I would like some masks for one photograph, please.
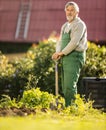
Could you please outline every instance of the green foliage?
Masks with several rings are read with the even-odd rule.
[[[63,97],[59,96],[58,97],[53,95],[54,94],[50,94],[47,92],[42,91],[38,88],[35,89],[33,88],[29,90],[25,90],[23,94],[23,95],[19,101],[16,101],[16,98],[12,99],[8,96],[5,96],[4,94],[4,99],[3,97],[0,101],[0,108],[10,108],[14,107],[17,108],[21,108],[25,107],[23,108],[36,109],[34,108],[38,109],[41,108],[39,109],[44,109],[44,108],[48,110],[48,111],[53,110],[53,111],[57,111],[57,113],[59,113],[63,115],[68,115],[81,116],[85,116],[91,114],[91,115],[94,114],[99,114],[100,112],[100,111],[95,109],[92,107],[93,101],[86,101],[84,97],[81,98],[79,94],[77,94],[75,100],[71,106],[67,107],[65,107],[65,101]]]
[[[11,99],[8,95],[3,95],[3,97],[0,101],[0,108],[5,108],[18,107],[18,105],[15,98],[12,100]]]
[[[52,55],[54,52],[54,45],[55,45],[52,41],[51,43],[43,44],[45,43],[40,43],[38,47],[33,50],[33,52],[35,55],[34,64],[35,62],[34,69],[34,75],[36,75],[38,80],[37,86],[41,88],[41,90],[50,92],[54,93],[54,81],[55,83],[54,76],[54,63],[52,59],[51,60]]]
[[[2,93],[7,94],[9,94],[10,96],[12,86],[11,88],[11,86],[12,78],[15,72],[15,70],[14,66],[10,63],[9,62],[7,57],[1,53],[0,54],[0,97]]]
[[[42,90],[54,93],[55,84],[54,73],[54,68],[55,64],[54,63],[51,59],[51,57],[55,50],[55,43],[44,41],[42,42],[44,43],[39,43],[41,44],[37,47],[33,47],[29,49],[30,53],[32,53],[32,55],[35,55],[34,62],[35,60],[34,71],[35,75],[38,80],[37,86],[41,88],[41,90]],[[106,54],[106,47],[104,46],[98,46],[94,43],[92,43],[88,42],[88,48],[86,56],[86,62],[81,72],[80,80],[83,77],[106,77],[106,64],[105,60]],[[61,65],[60,63],[58,67],[59,69],[59,85],[60,83],[60,73]],[[61,84],[59,90],[61,94]]]
[[[0,95],[5,94],[9,95],[12,98],[22,96],[24,90],[28,90],[32,88],[36,88],[39,87],[42,91],[46,91],[50,93],[55,93],[55,68],[55,63],[51,58],[52,55],[55,51],[56,40],[52,40],[56,38],[52,37],[54,38],[52,39],[45,40],[40,42],[39,45],[33,45],[27,52],[25,57],[9,62],[6,56],[4,56],[1,52],[0,57]],[[88,48],[87,53],[86,62],[81,73],[80,79],[83,77],[106,77],[106,64],[105,60],[106,54],[106,47],[104,46],[97,46],[96,44],[88,42]],[[61,65],[60,63],[58,67],[59,69],[59,91],[61,94],[60,71]]]
[[[36,108],[34,107],[38,106],[42,108],[49,108],[50,107],[50,103],[53,103],[54,101],[54,96],[53,95],[48,93],[49,92],[42,92],[44,91],[41,92],[39,88],[35,88],[37,89],[32,89],[25,91],[24,92],[22,97],[20,101],[20,104],[23,106],[30,108]]]
[[[30,89],[30,85],[31,86],[35,87],[37,83],[37,81],[36,77],[33,73],[33,69],[34,63],[32,59],[28,58],[27,57],[18,59],[11,62],[8,61],[7,57],[2,54],[0,56],[0,67],[1,65],[0,74],[0,91],[1,95],[0,96],[2,96],[2,94],[8,95],[12,98],[20,96],[18,95],[22,96],[23,91],[27,89]]]
[[[0,78],[1,76],[4,77],[8,77],[12,75],[14,73],[15,69],[12,64],[10,64],[7,57],[0,52]]]
[[[58,110],[62,109],[65,105],[65,103],[64,98],[58,96],[54,96],[54,95],[47,92],[42,91],[41,92],[39,88],[33,89],[35,88],[33,88],[29,90],[25,90],[22,97],[18,100],[14,98],[15,99],[12,99],[8,96],[7,95],[3,95],[3,97],[0,101],[0,108],[9,108],[14,107],[21,108],[25,107],[26,108],[42,108],[40,109],[44,108],[54,110]]]
[[[33,68],[34,64],[32,59],[26,58],[22,58],[18,60],[17,60],[12,63],[13,64],[15,68],[15,72],[13,77],[14,81],[12,83],[13,86],[18,87],[19,87],[21,91],[23,91],[27,89],[26,85],[27,86],[28,86],[29,89],[31,87],[28,85],[31,85],[31,80],[34,81],[35,81],[35,77],[36,78],[33,74]]]
[[[106,59],[105,61],[106,57],[106,46],[98,46],[94,43],[92,43],[88,42],[88,47],[86,61],[85,65],[82,71],[82,77],[106,77]]]
[[[86,100],[83,95],[83,97],[79,97],[81,96],[78,94],[74,97],[76,97],[75,100],[72,105],[65,109],[65,113],[69,114],[73,114],[77,116],[85,116],[89,114],[92,114],[100,112],[101,111],[99,111],[95,109],[94,110],[92,103],[93,105],[93,101],[90,100],[86,101]]]

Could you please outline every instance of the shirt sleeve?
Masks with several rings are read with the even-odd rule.
[[[76,48],[79,44],[80,40],[82,37],[85,30],[84,24],[82,23],[78,23],[80,24],[76,23],[78,24],[74,26],[73,27],[71,31],[71,35],[70,33],[71,40],[67,45],[62,51],[64,55],[66,55],[70,53],[71,52],[76,49]]]

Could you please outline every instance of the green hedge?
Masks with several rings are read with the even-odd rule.
[[[23,94],[24,90],[28,90],[28,89],[40,87],[39,88],[44,91],[49,91],[47,92],[55,94],[55,64],[51,57],[55,50],[55,48],[56,42],[51,40],[52,41],[48,40],[49,41],[41,41],[38,46],[34,45],[31,47],[29,49],[26,53],[26,56],[20,59],[15,60],[11,62],[9,61],[8,60],[6,56],[1,53],[0,56],[0,95],[4,94],[8,94],[11,98],[15,97],[17,98]],[[101,47],[96,45],[97,44],[93,43],[88,42],[88,47],[86,61],[85,65],[81,73],[80,79],[83,77],[106,77],[106,64],[105,60],[106,56],[106,47],[104,46]],[[60,73],[59,75],[59,86],[60,84]],[[59,63],[59,73],[60,71],[60,67],[61,65]],[[59,90],[60,92],[61,94],[61,85]]]
[[[103,46],[97,45],[94,43],[92,43],[88,42],[88,47],[86,61],[85,65],[82,72],[82,76],[85,77],[83,76],[88,77],[96,77],[100,78],[98,77],[104,77],[102,78],[106,77],[106,46]]]

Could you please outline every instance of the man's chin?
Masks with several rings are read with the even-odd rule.
[[[68,22],[71,22],[73,19],[73,17],[67,17]]]

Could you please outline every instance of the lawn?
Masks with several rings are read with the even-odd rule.
[[[106,114],[92,115],[88,115],[81,117],[81,116],[63,115],[51,112],[49,114],[49,112],[47,113],[40,113],[33,116],[33,115],[22,117],[0,117],[0,130],[44,130],[42,129],[47,130],[106,130]]]

